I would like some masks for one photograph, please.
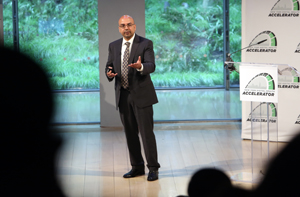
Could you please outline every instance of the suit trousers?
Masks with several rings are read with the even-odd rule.
[[[144,149],[147,162],[147,167],[151,170],[157,170],[161,166],[158,162],[156,139],[153,130],[153,109],[152,105],[147,107],[141,108],[137,107],[134,103],[129,90],[121,88],[121,92],[119,104],[119,111],[121,120],[124,127],[130,159],[131,164],[133,168],[144,168],[144,162],[141,151],[141,144],[139,138],[139,133],[140,133],[143,144]]]

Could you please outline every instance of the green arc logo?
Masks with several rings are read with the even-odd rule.
[[[252,78],[246,86],[245,88],[248,89],[254,89],[259,90],[257,89],[264,90],[275,90],[275,85],[273,77],[270,74],[266,73],[261,73]]]
[[[296,53],[300,53],[300,43],[299,43],[295,52]]]
[[[299,5],[299,1],[297,0],[278,0],[274,6],[273,5],[272,11],[299,11],[300,6]]]
[[[264,40],[266,40],[266,41],[258,45],[254,46],[251,47],[246,50],[246,52],[270,52],[272,53],[277,51],[277,49],[276,49],[278,44],[277,41],[277,39],[274,33],[270,31],[264,31],[259,34],[250,42],[249,46],[254,45]]]
[[[295,123],[295,124],[299,124],[300,126],[300,115],[299,115]]]
[[[300,15],[300,11],[299,13],[300,7],[300,5],[299,0],[278,0],[271,10],[269,17],[289,17],[299,17]]]
[[[273,103],[268,103],[264,102],[262,103],[261,103],[252,110],[252,111],[249,115],[247,121],[256,122],[263,122],[267,123],[268,121],[272,123],[276,123],[277,121],[277,117],[278,115],[277,110],[277,106]],[[269,121],[268,119],[269,117]]]
[[[270,31],[264,31],[259,34],[251,41],[250,45],[260,42],[262,40],[268,39],[267,40],[267,41],[257,46],[261,47],[263,46],[266,47],[276,47],[277,45],[277,41],[276,37],[274,33]]]
[[[262,117],[267,117],[267,112],[266,108],[269,107],[271,110],[271,114],[268,115],[271,117],[275,117],[273,118],[277,117],[277,109],[275,104],[274,103],[270,103],[262,102],[264,103],[260,103],[257,107],[253,109],[251,113],[249,114],[249,118],[251,115],[255,115],[259,114],[261,118]],[[261,109],[265,109],[266,110],[261,110]]]
[[[289,82],[298,83],[300,82],[300,78],[299,74],[298,74],[296,69],[293,67],[294,68],[288,67],[285,68],[280,70],[278,68],[278,73],[285,76],[286,79],[286,76],[292,77],[292,81],[288,80],[290,81],[284,81],[284,79],[282,79],[279,75],[279,81],[282,82]]]

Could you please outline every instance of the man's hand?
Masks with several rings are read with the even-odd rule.
[[[131,63],[133,64],[127,65],[129,66],[136,69],[141,69],[141,58],[139,55],[138,61],[135,63]]]
[[[113,78],[118,74],[116,73],[112,73],[112,67],[107,67],[109,68],[109,72],[106,73],[109,78]]]

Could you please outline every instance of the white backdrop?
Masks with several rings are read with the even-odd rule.
[[[300,14],[299,9],[300,5],[299,0],[242,0],[242,48],[266,39],[267,41],[259,45],[251,47],[242,51],[242,62],[268,63],[281,64],[288,64],[300,72]],[[289,141],[295,134],[300,132],[300,91],[299,74],[293,70],[281,67],[278,71],[291,76],[291,80],[287,80],[279,77],[278,82],[279,82],[278,91],[279,96],[277,108],[278,132],[278,141]],[[249,102],[244,101],[242,105],[242,139],[250,139],[251,120],[248,119],[252,112]]]

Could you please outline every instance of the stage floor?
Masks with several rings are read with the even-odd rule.
[[[223,170],[228,176],[233,177],[241,173],[251,171],[251,140],[241,140],[241,122],[181,122],[177,123],[155,123],[155,133],[157,141],[159,161],[161,165],[159,172],[159,181],[147,182],[147,170],[146,175],[130,179],[124,179],[122,175],[131,169],[129,161],[127,148],[124,134],[121,128],[100,128],[100,125],[56,126],[56,133],[64,139],[64,144],[59,153],[57,158],[58,178],[66,195],[72,197],[82,196],[87,197],[99,196],[112,197],[131,197],[135,196],[140,197],[146,196],[155,197],[165,197],[183,195],[187,195],[187,189],[188,183],[192,175],[198,170],[204,168],[215,168]],[[249,189],[255,187],[256,183],[251,183],[234,181],[234,184]],[[278,150],[285,146],[285,143],[278,143]],[[262,142],[262,146],[265,154],[266,143]]]

